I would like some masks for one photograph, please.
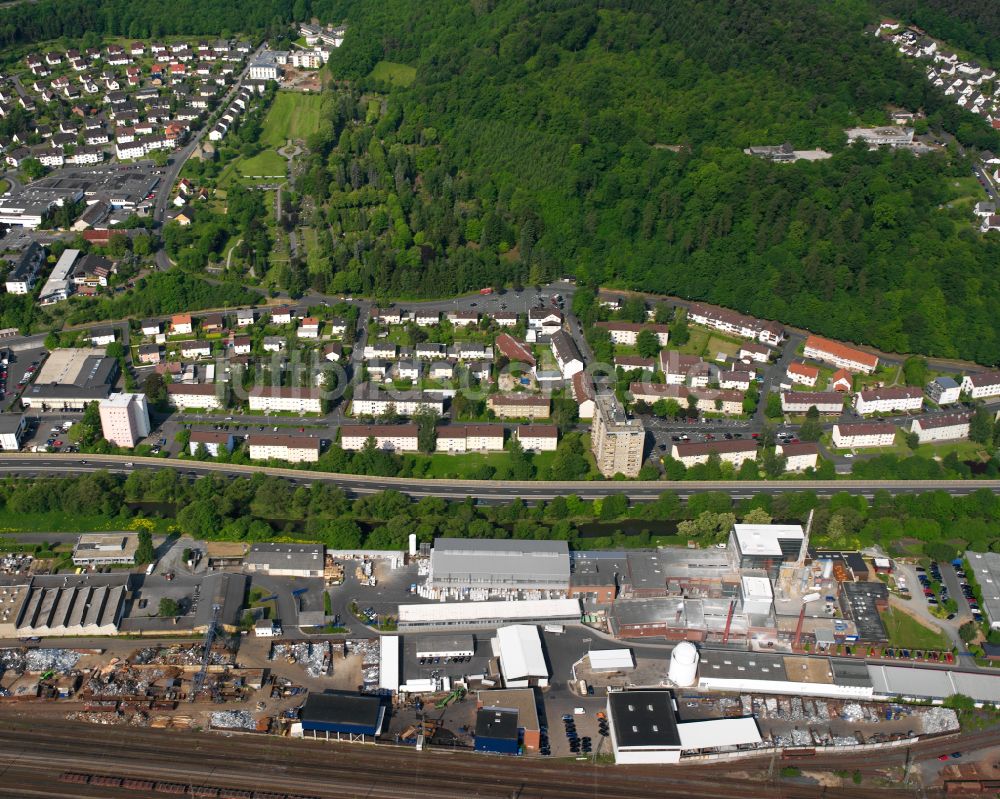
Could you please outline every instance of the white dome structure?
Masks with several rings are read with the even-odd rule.
[[[668,674],[668,680],[678,687],[690,687],[696,683],[699,658],[697,649],[693,643],[686,641],[682,641],[675,646],[671,653]]]

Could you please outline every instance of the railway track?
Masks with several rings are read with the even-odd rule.
[[[759,764],[726,763],[670,767],[631,767],[624,769],[561,761],[530,761],[435,751],[417,753],[396,748],[240,736],[228,737],[119,728],[85,727],[67,722],[36,724],[21,721],[0,730],[0,747],[8,757],[0,781],[0,796],[99,797],[103,799],[131,796],[154,797],[170,795],[156,790],[158,784],[181,786],[185,792],[172,795],[197,796],[189,789],[200,786],[205,796],[224,796],[223,791],[256,799],[267,796],[330,799],[334,797],[365,797],[369,799],[434,796],[443,799],[475,797],[486,799],[576,799],[613,793],[643,799],[705,797],[709,799],[767,795],[795,799],[817,797],[868,799],[913,795],[907,787],[871,789],[851,785],[836,789],[766,780]],[[64,772],[87,774],[87,782],[67,783],[59,780]],[[124,787],[124,779],[153,783],[153,790]],[[93,776],[123,780],[119,785],[92,783]],[[796,761],[803,769],[812,764]]]

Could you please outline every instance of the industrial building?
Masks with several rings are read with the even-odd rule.
[[[81,535],[73,551],[72,559],[75,566],[133,565],[135,561],[135,556],[138,546],[138,534],[131,532],[111,532],[86,534]]]
[[[434,589],[453,589],[463,593],[482,588],[492,592],[535,590],[566,592],[570,581],[570,567],[568,545],[565,541],[547,541],[492,539],[464,539],[436,538],[431,554],[428,583]]]
[[[302,736],[330,740],[365,741],[380,735],[385,719],[386,709],[381,697],[344,692],[326,691],[322,693],[309,692],[301,711]]]
[[[15,627],[19,636],[96,636],[117,634],[129,588],[130,574],[79,575],[54,575],[36,576],[31,581]]]
[[[499,660],[502,677],[506,688],[547,687],[550,674],[543,650],[541,636],[537,626],[523,624],[500,627],[491,643],[496,656]]]
[[[679,719],[675,700],[670,690],[630,690],[609,692],[606,709],[608,716],[612,748],[617,764],[671,764],[680,762],[682,753],[723,752],[758,746],[762,740],[756,721],[751,716],[734,718],[701,720],[684,722]]]
[[[481,752],[516,755],[520,748],[520,739],[517,709],[492,708],[480,708],[477,712],[476,719],[474,749]]]
[[[17,413],[2,413],[0,417],[0,450],[7,451],[19,451],[26,429],[26,415]]]
[[[27,387],[21,396],[25,407],[43,410],[82,410],[91,402],[106,399],[110,394],[118,373],[118,365],[115,359],[106,357],[104,351],[99,349],[57,349],[52,352],[39,371],[34,383]]]
[[[763,569],[772,580],[777,578],[782,563],[794,563],[802,559],[805,536],[801,525],[789,524],[734,524],[730,534],[727,548],[732,566],[741,569]]]
[[[422,636],[416,640],[416,657],[421,658],[431,658],[472,657],[475,652],[475,639],[473,635],[444,635]]]
[[[263,573],[276,576],[307,577],[322,577],[324,572],[324,561],[325,549],[323,545],[303,544],[280,544],[259,543],[252,545],[245,558],[244,563],[248,571]]]
[[[1000,553],[966,551],[965,557],[974,575],[982,596],[982,607],[984,611],[992,629],[1000,629]]]
[[[478,708],[489,710],[499,710],[516,713],[517,729],[522,746],[527,750],[538,750],[541,740],[537,697],[534,688],[521,688],[484,691],[478,691]],[[477,732],[477,744],[480,739]]]
[[[579,622],[581,617],[580,602],[574,599],[544,599],[546,600],[436,603],[402,605],[398,606],[398,625],[400,630],[414,629],[443,630],[458,628],[491,628],[506,624],[519,623]]]
[[[225,632],[234,633],[239,631],[241,618],[240,613],[243,607],[247,589],[248,578],[244,574],[229,572],[217,572],[206,575],[201,584],[201,598],[194,618],[193,632],[204,632],[213,624]]]
[[[590,553],[575,552],[572,556],[571,565],[570,585],[567,593],[568,597],[581,599],[585,602],[605,604],[612,602],[618,596],[619,576],[627,566],[625,553],[595,553],[592,558]]]
[[[399,692],[401,665],[401,637],[393,635],[380,635],[379,640],[380,651],[379,666],[379,689],[381,693],[391,696]]]

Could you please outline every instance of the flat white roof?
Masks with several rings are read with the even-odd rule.
[[[498,628],[496,639],[502,674],[506,680],[518,680],[534,677],[548,677],[549,672],[542,649],[541,639],[537,626],[531,625],[513,625]]]
[[[380,656],[379,685],[380,689],[395,693],[399,691],[400,668],[400,637],[393,635],[381,635],[380,640]]]
[[[399,605],[399,623],[406,623],[493,620],[497,619],[506,620],[579,617],[580,611],[579,599],[548,599],[544,600],[431,603],[404,605]]]
[[[706,720],[680,723],[677,726],[682,749],[700,749],[735,746],[747,744],[756,744],[762,741],[755,719],[751,717],[742,717],[738,718]]]
[[[766,577],[758,576],[742,576],[742,585],[744,597],[762,598],[773,599],[773,592],[770,580]]]
[[[867,668],[876,695],[895,695],[936,699],[942,700],[956,693],[964,694],[977,702],[1000,703],[1000,675],[911,667],[868,664]]]
[[[611,671],[635,668],[631,649],[610,649],[608,650],[591,650],[588,655],[592,671]]]
[[[804,533],[801,525],[793,524],[734,524],[734,530],[741,552],[746,555],[773,555],[780,556],[782,552],[778,543],[779,539],[791,539],[804,540]]]

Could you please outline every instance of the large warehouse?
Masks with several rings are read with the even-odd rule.
[[[437,538],[431,554],[428,583],[434,589],[451,589],[466,593],[471,590],[482,589],[489,591],[537,590],[565,591],[569,588],[570,568],[568,545],[565,541],[541,541],[494,539],[465,539]]]
[[[32,579],[18,617],[16,628],[18,636],[92,636],[117,634],[124,608],[130,575],[126,573],[101,575],[53,575],[37,576]]]
[[[400,630],[426,629],[489,628],[516,623],[579,622],[581,615],[579,599],[549,599],[548,600],[433,603],[400,605],[398,609],[398,625]]]
[[[22,395],[23,404],[34,409],[49,410],[82,410],[91,402],[108,398],[118,374],[118,365],[115,359],[106,357],[102,349],[58,349],[53,351],[41,368],[33,384],[27,387]]]
[[[494,654],[498,657],[505,687],[509,688],[544,687],[548,685],[549,671],[543,650],[541,638],[537,626],[523,624],[502,627],[497,630],[497,635],[492,642]]]
[[[327,691],[322,693],[309,692],[301,713],[303,736],[333,740],[363,741],[380,735],[385,719],[385,705],[380,697],[355,693]]]
[[[276,543],[259,543],[253,544],[243,562],[249,572],[260,572],[275,576],[312,577],[322,577],[324,573],[324,562],[325,550],[324,545]]]
[[[670,690],[635,690],[631,691],[613,691],[608,694],[607,709],[612,747],[617,764],[664,764],[679,763],[682,753],[693,754],[732,751],[761,744],[762,739],[754,717],[749,717],[701,720],[683,722],[678,719],[676,703]]]

